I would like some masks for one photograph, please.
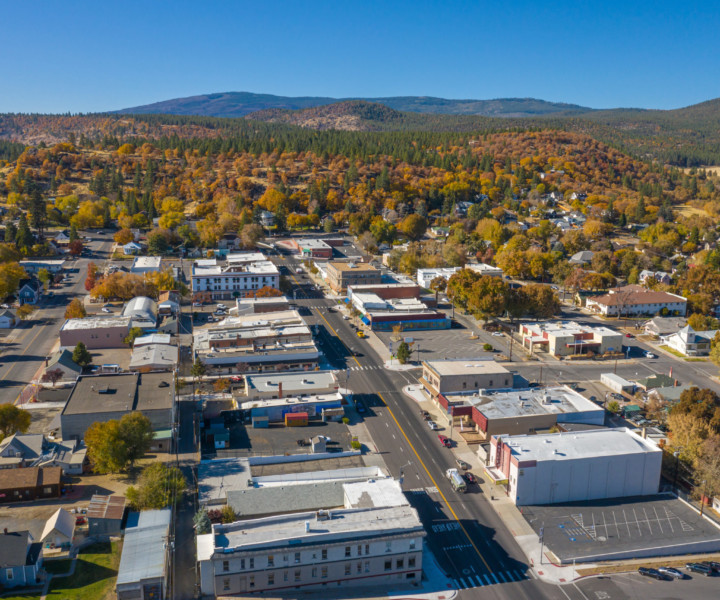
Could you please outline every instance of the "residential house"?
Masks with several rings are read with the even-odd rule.
[[[9,308],[4,310],[0,311],[0,329],[7,329],[12,328],[19,322],[16,316]]]
[[[43,455],[46,442],[43,434],[26,434],[16,433],[7,437],[0,442],[0,469],[17,468],[27,467],[37,460]]]
[[[122,246],[124,256],[125,255],[136,255],[140,253],[143,249],[141,245],[134,241],[132,241]]]
[[[649,290],[639,285],[629,285],[611,290],[607,294],[588,298],[585,306],[592,311],[607,316],[631,316],[667,314],[677,316],[685,316],[687,307],[687,298],[666,292]]]
[[[677,332],[663,337],[663,341],[672,349],[686,356],[705,356],[709,354],[711,347],[711,343],[719,330],[696,331],[689,325],[687,325]]]
[[[25,468],[0,469],[0,503],[6,503],[20,501],[27,501],[48,498],[59,498],[61,494],[61,483],[62,469],[58,467],[43,468],[39,467],[29,467]]]
[[[21,304],[29,304],[33,305],[38,303],[42,294],[42,283],[35,277],[25,278],[19,281],[17,296]]]
[[[569,260],[569,264],[577,266],[587,265],[593,260],[594,252],[587,250],[575,253]]]
[[[642,270],[639,276],[639,280],[642,285],[646,284],[649,279],[653,278],[659,283],[669,285],[671,282],[671,274],[663,271],[658,271]]]
[[[666,336],[674,334],[687,325],[687,319],[684,317],[664,317],[656,316],[644,324],[644,332],[649,335],[660,337]]]
[[[33,538],[29,531],[21,531],[9,532],[5,530],[0,536],[0,589],[31,586],[38,584],[38,571],[42,564],[42,544],[34,542]]]
[[[62,508],[58,508],[56,512],[47,520],[40,539],[45,548],[64,548],[72,545],[76,521],[74,515]]]
[[[72,352],[65,348],[55,352],[48,362],[45,368],[45,373],[52,371],[61,371],[60,380],[71,380],[73,381],[82,374],[82,368],[72,360]]]
[[[260,214],[260,222],[261,226],[266,227],[272,227],[275,223],[275,217],[273,213],[269,211],[263,210]]]

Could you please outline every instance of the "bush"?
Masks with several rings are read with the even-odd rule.
[[[607,410],[613,413],[617,414],[620,410],[620,405],[618,401],[614,400],[610,402],[609,402],[607,406]]]
[[[349,425],[350,421],[351,420],[347,417],[342,417],[342,423],[346,425]]]
[[[493,350],[493,346],[491,344],[487,343],[486,342],[483,346],[483,350],[489,352]]]
[[[354,450],[360,450],[361,448],[361,444],[359,441],[355,440],[354,439],[351,443],[351,448]]]

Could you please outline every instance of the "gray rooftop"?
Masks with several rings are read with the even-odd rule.
[[[462,395],[462,399],[476,407],[484,415],[489,419],[496,419],[548,414],[587,412],[605,412],[602,408],[566,386],[548,388],[530,388],[519,390],[496,392],[484,390],[482,394]],[[448,395],[448,399],[455,399],[456,395]]]
[[[329,481],[317,483],[238,489],[234,489],[227,492],[227,502],[236,512],[241,517],[251,517],[334,508],[343,506],[344,498],[344,481]]]
[[[263,548],[279,548],[286,547],[292,542],[294,546],[360,539],[381,535],[406,534],[413,532],[419,535],[424,535],[424,529],[415,509],[409,506],[395,506],[397,507],[358,509],[345,509],[328,511],[329,518],[321,518],[314,512],[287,514],[253,520],[238,521],[230,524],[212,526],[216,551],[240,551]],[[309,531],[306,531],[306,521],[310,521]]]
[[[128,523],[125,534],[117,580],[117,585],[132,584],[144,580],[165,577],[166,545],[171,515],[170,509],[144,511],[140,513],[131,513],[128,518]]]
[[[178,363],[178,347],[162,344],[146,344],[136,348],[133,350],[130,362],[130,370],[141,369],[146,366],[165,367],[172,370]]]
[[[310,392],[315,389],[324,389],[338,385],[337,378],[333,372],[329,371],[314,371],[305,373],[291,373],[268,375],[254,375],[246,377],[246,384],[249,396],[256,391],[262,393],[273,392],[277,392],[279,383],[282,383],[283,393],[301,394],[305,392]]]
[[[229,459],[203,460],[198,466],[197,474],[198,488],[198,497],[200,504],[215,503],[227,498],[229,491],[248,489],[248,480],[252,479],[248,458],[231,458]]]
[[[112,412],[171,409],[174,397],[174,387],[173,374],[169,372],[158,372],[154,373],[134,373],[82,376],[78,378],[62,414],[78,414]]]

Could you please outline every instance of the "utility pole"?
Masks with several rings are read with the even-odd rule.
[[[509,335],[510,339],[509,354],[509,362],[512,362],[512,354],[513,350],[514,336],[512,331],[510,331]]]

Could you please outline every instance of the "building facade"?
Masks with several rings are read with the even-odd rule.
[[[597,327],[580,324],[574,322],[555,321],[551,322],[525,323],[519,325],[519,332],[521,336],[523,347],[527,348],[532,352],[541,349],[554,356],[568,356],[592,352],[600,355],[610,352],[622,352],[623,335],[606,327]]]
[[[687,298],[666,292],[650,290],[638,285],[630,285],[611,290],[608,294],[587,298],[586,307],[591,311],[608,316],[633,316],[666,314],[673,316],[685,316],[687,307]]]
[[[73,348],[81,341],[89,349],[126,348],[125,339],[128,335],[131,321],[130,317],[107,316],[109,317],[88,317],[80,319],[69,319],[65,321],[60,330],[60,343],[62,347]]]
[[[423,385],[425,393],[431,398],[435,399],[441,394],[468,392],[483,389],[507,389],[513,387],[513,375],[506,369],[493,360],[447,359],[446,360],[424,361],[422,378],[418,381]]]
[[[642,437],[625,428],[616,428],[554,434],[492,437],[487,473],[493,479],[507,481],[507,494],[516,505],[534,505],[573,502],[656,494],[659,488],[662,458],[662,451],[654,441]]]
[[[280,276],[278,269],[272,262],[265,260],[249,263],[229,263],[224,266],[193,266],[191,280],[193,300],[198,301],[208,301],[229,300],[246,297],[254,297],[258,290],[264,287],[268,287],[279,290]]]
[[[359,285],[376,285],[381,283],[381,272],[370,264],[366,263],[333,261],[327,263],[327,269],[326,269],[328,284],[335,293],[343,293],[347,290],[348,286]]]

